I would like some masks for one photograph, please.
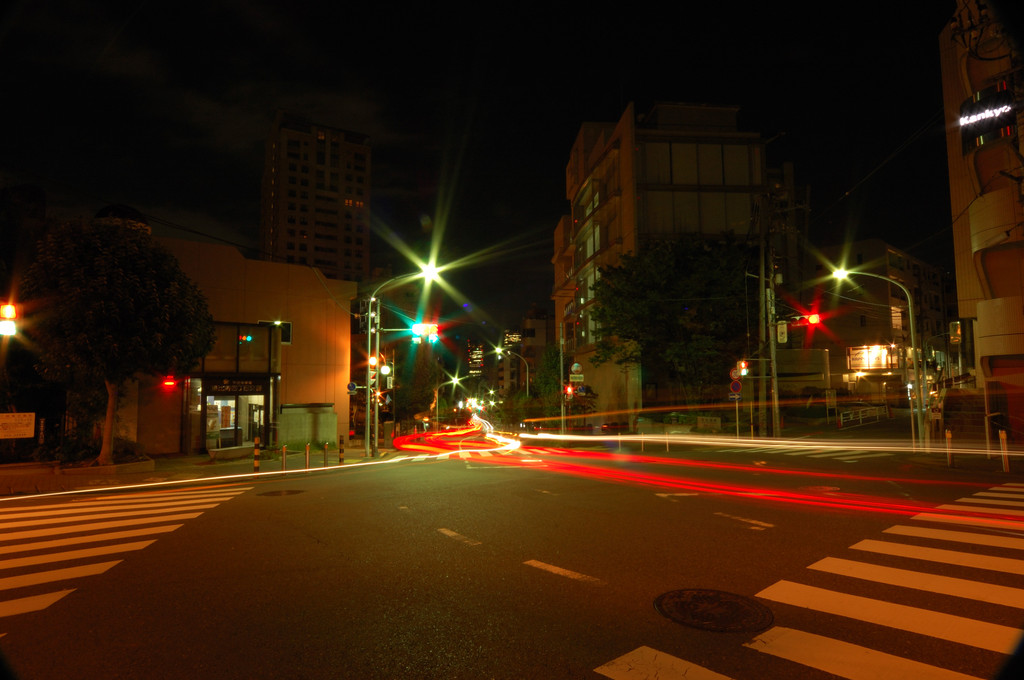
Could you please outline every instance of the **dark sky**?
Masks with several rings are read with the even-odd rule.
[[[572,12],[547,3],[508,5],[417,3],[412,11],[388,2],[360,11],[355,4],[211,0],[201,3],[17,0],[0,17],[0,121],[0,186],[32,182],[46,189],[54,215],[88,216],[107,203],[129,204],[157,221],[251,245],[257,232],[263,147],[275,110],[281,108],[333,126],[369,134],[373,143],[372,202],[377,231],[392,232],[426,256],[431,237],[442,241],[442,262],[490,247],[496,256],[452,279],[479,313],[496,325],[514,324],[531,303],[548,304],[552,231],[566,208],[563,172],[577,131],[584,120],[617,120],[630,100],[644,113],[655,100],[741,105],[744,129],[784,136],[770,145],[769,162],[794,161],[799,182],[811,184],[815,242],[879,235],[932,260],[952,254],[938,59],[938,36],[955,3],[769,3],[750,11],[744,3],[677,3],[664,11],[621,3],[571,3]],[[394,260],[396,275],[408,266],[381,241],[376,256]]]

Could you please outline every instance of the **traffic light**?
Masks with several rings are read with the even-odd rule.
[[[248,334],[240,334],[238,337],[239,344],[251,342],[252,340],[252,335]]]
[[[17,331],[16,322],[18,310],[15,304],[5,303],[0,306],[0,335],[11,336],[15,335]]]
[[[820,324],[822,319],[820,313],[809,313],[809,314],[793,317],[789,324],[790,326],[797,327],[814,326]]]
[[[434,344],[438,339],[438,325],[435,323],[432,324],[418,323],[412,326],[413,340],[414,343],[421,343],[425,337],[429,343]]]
[[[565,394],[567,399],[572,399],[574,394],[574,386],[570,384],[565,386]]]
[[[736,365],[736,367],[739,372],[741,376],[747,375],[749,371],[749,363],[745,360],[739,360]]]

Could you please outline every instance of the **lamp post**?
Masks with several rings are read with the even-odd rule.
[[[440,270],[432,264],[420,265],[421,271],[407,274],[392,278],[379,285],[369,296],[367,308],[369,316],[369,322],[367,326],[367,358],[378,356],[379,352],[381,326],[380,301],[377,296],[382,291],[387,288],[421,278],[435,281]],[[372,457],[377,455],[377,442],[376,401],[373,392],[374,379],[369,372],[373,369],[368,367],[367,371],[366,392],[366,412],[364,438],[364,456]],[[371,441],[370,410],[372,397],[374,401],[374,421]]]
[[[496,352],[499,356],[504,353],[517,357],[523,361],[526,369],[526,396],[529,400],[529,386],[530,382],[529,377],[529,373],[530,369],[528,361],[522,356],[512,351],[500,347],[496,348]]]
[[[906,295],[910,320],[910,336],[915,388],[918,405],[916,416],[917,432],[917,437],[923,445],[925,439],[924,422],[924,410],[926,405],[924,399],[925,394],[919,358],[917,351],[916,328],[913,306],[913,297],[908,288],[900,282],[886,276],[868,272],[850,272],[843,269],[833,270],[833,277],[840,280],[846,279],[850,276],[864,276],[879,279],[895,285]],[[915,417],[912,412],[912,426]]]

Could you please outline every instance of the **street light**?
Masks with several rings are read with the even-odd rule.
[[[916,416],[918,438],[923,445],[925,439],[924,422],[924,410],[926,406],[924,399],[924,387],[917,350],[916,327],[913,306],[913,296],[906,286],[894,279],[870,272],[852,272],[842,269],[833,270],[833,277],[840,280],[846,279],[850,276],[864,276],[879,279],[895,285],[901,289],[906,296],[908,305],[908,313],[910,318],[911,352],[913,363],[915,390],[917,394],[918,406]],[[912,427],[914,423],[914,417],[912,413]]]
[[[367,326],[367,357],[375,357],[379,355],[381,323],[380,306],[380,301],[377,297],[380,292],[387,288],[421,278],[433,281],[437,280],[440,269],[432,263],[420,264],[420,271],[406,274],[389,279],[378,286],[369,297],[367,308],[369,316],[369,322]],[[372,457],[377,455],[377,432],[379,425],[375,398],[374,405],[372,448],[371,443],[370,406],[373,395],[373,386],[368,367],[366,385],[366,412],[364,434],[364,456]]]
[[[513,356],[515,356],[522,360],[526,368],[526,396],[529,400],[529,386],[530,382],[529,377],[529,363],[524,357],[512,351],[500,347],[496,348],[496,352],[499,356],[503,353],[507,353]]]

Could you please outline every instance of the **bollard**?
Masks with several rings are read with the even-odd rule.
[[[946,429],[945,434],[946,438],[947,460],[947,467],[955,467],[953,461],[953,456],[951,446],[952,436],[952,432],[950,429]]]
[[[1000,428],[999,433],[1000,444],[1002,453],[1002,466],[1003,472],[1007,473],[1010,471],[1009,466],[1009,461],[1007,439],[1007,435],[1005,430],[1001,429]]]
[[[309,469],[310,457],[310,445],[308,442],[305,447],[305,469]]]
[[[260,450],[259,446],[260,440],[258,436],[254,438],[254,473],[258,473],[260,466]]]
[[[287,446],[282,444],[282,471],[286,471]]]
[[[323,466],[325,469],[328,465],[328,443],[325,441],[323,449]],[[339,454],[339,465],[340,461],[341,454]]]

